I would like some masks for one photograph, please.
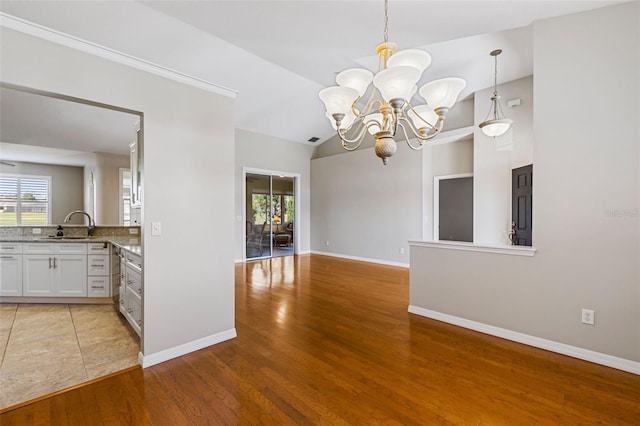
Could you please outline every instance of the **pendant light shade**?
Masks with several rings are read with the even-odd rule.
[[[419,90],[420,95],[424,98],[427,103],[432,109],[445,108],[451,108],[455,103],[459,95],[466,86],[466,81],[460,78],[450,77],[429,82],[422,86]]]
[[[419,80],[421,73],[417,68],[410,66],[398,66],[388,68],[377,73],[373,79],[373,83],[380,92],[384,100],[388,102],[394,99],[399,99],[408,100],[412,94],[413,88]]]
[[[411,110],[407,110],[407,115],[411,120],[413,124],[417,129],[426,128],[428,132],[431,129],[432,125],[438,121],[438,115],[427,105],[420,105]]]
[[[484,134],[490,137],[496,137],[501,136],[506,133],[509,129],[513,122],[511,119],[502,118],[502,119],[488,120],[483,122],[479,126]]]
[[[431,55],[425,51],[417,49],[406,49],[395,53],[389,58],[387,63],[388,67],[403,66],[410,66],[418,69],[422,73],[431,63]]]
[[[359,96],[362,96],[366,91],[373,78],[373,73],[368,70],[360,68],[351,68],[353,69],[348,69],[341,72],[336,76],[336,81],[339,86],[352,88],[358,91]]]
[[[358,98],[358,90],[348,87],[333,86],[324,89],[319,92],[319,96],[325,106],[327,112],[331,117],[335,114],[348,114],[354,101]]]
[[[382,130],[382,129],[378,123],[382,124],[383,117],[383,113],[372,113],[364,117],[364,123],[368,125],[369,123],[374,122],[369,126],[367,128],[368,132],[372,135]]]

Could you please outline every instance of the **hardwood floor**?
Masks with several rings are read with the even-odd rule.
[[[237,338],[143,370],[137,368],[3,414],[0,418],[2,426],[40,424],[124,425],[287,424],[382,424],[551,425],[595,424],[640,425],[640,376],[514,343],[407,313],[408,297],[408,273],[406,269],[312,255],[279,258],[236,265],[236,314]]]

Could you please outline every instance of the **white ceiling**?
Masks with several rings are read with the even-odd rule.
[[[237,91],[235,127],[303,143],[313,136],[320,137],[319,143],[334,135],[317,94],[322,87],[334,84],[335,73],[350,67],[365,66],[374,70],[378,63],[373,50],[383,37],[383,1],[305,1],[301,0],[279,1],[48,1],[5,1],[0,3],[0,11],[128,54]],[[621,1],[518,1],[428,1],[389,0],[389,39],[398,43],[400,48],[420,47],[432,54],[432,66],[424,72],[423,82],[446,76],[459,76],[468,82],[461,99],[493,84],[493,59],[488,52],[497,48],[504,49],[499,61],[499,81],[509,81],[533,74],[532,21],[612,5]]]

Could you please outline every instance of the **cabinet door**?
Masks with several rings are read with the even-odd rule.
[[[23,296],[54,296],[53,275],[53,255],[23,255]]]
[[[55,278],[54,295],[62,297],[78,297],[87,296],[87,255],[57,255],[54,259],[54,274]]]
[[[22,255],[0,255],[0,296],[22,296]]]

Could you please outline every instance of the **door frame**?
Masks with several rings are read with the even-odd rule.
[[[454,174],[446,175],[434,176],[433,187],[433,241],[440,241],[439,236],[439,186],[441,180],[445,180],[461,178],[466,178],[470,177],[473,178],[474,174],[472,173],[462,173],[460,174]]]
[[[247,261],[246,245],[245,242],[247,237],[245,224],[247,219],[246,213],[247,209],[246,202],[246,178],[247,174],[259,174],[267,176],[279,176],[293,178],[294,190],[294,237],[293,241],[294,247],[294,254],[299,254],[300,228],[300,219],[301,215],[300,208],[300,185],[299,183],[301,175],[300,173],[289,172],[266,169],[248,167],[244,166],[242,170],[242,246],[242,258],[243,262]],[[263,259],[273,257],[273,252],[270,257],[265,256],[253,258],[251,260]]]

